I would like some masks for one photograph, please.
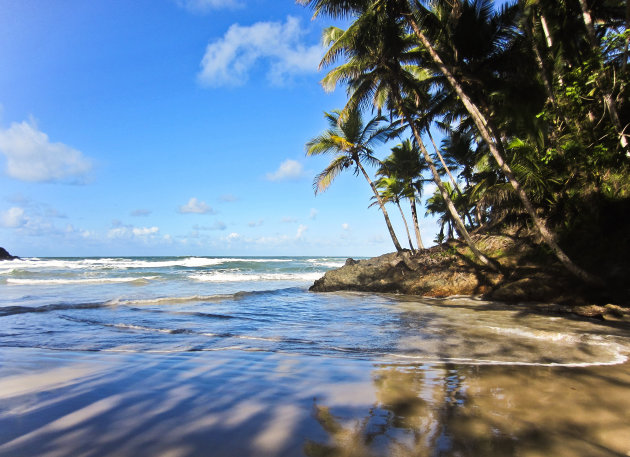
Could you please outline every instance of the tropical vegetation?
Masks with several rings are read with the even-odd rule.
[[[346,105],[328,116],[331,128],[306,146],[309,154],[334,152],[333,162],[315,179],[316,190],[324,190],[343,168],[351,168],[368,180],[397,250],[402,251],[385,208],[388,202],[396,204],[405,219],[401,201],[409,201],[418,249],[423,249],[416,208],[427,180],[433,181],[437,191],[427,199],[426,213],[438,216],[442,227],[438,241],[457,235],[478,261],[493,269],[498,265],[475,246],[471,232],[510,225],[534,233],[542,249],[584,282],[602,284],[601,261],[617,269],[627,268],[630,251],[630,112],[629,91],[630,3],[618,0],[520,0],[498,5],[489,0],[298,0],[313,9],[314,14],[346,19],[348,27],[328,27],[322,36],[327,49],[320,66],[328,71],[321,83],[327,91],[343,84],[348,94]],[[378,158],[370,145],[376,141],[393,143],[389,157]],[[377,180],[371,181],[363,163],[375,168]],[[433,135],[440,132],[441,144],[437,145]],[[415,249],[407,227],[411,251]]]

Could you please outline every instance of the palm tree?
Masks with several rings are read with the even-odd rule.
[[[417,2],[413,2],[416,8],[412,9],[406,0],[376,0],[385,2],[396,1],[399,8],[398,13],[405,18],[429,55],[431,60],[438,70],[446,79],[451,87],[455,92],[471,117],[480,134],[500,169],[511,185],[531,218],[545,243],[549,246],[556,256],[568,270],[580,278],[592,284],[601,282],[599,279],[588,273],[574,263],[566,254],[558,244],[555,234],[551,232],[544,220],[538,215],[525,190],[505,159],[500,138],[493,132],[491,121],[482,111],[466,92],[462,83],[456,78],[454,73],[447,66],[436,50],[434,45],[424,31],[420,28],[418,18],[431,17],[431,12],[425,8],[419,7]],[[457,4],[458,0],[452,3]]]
[[[440,245],[445,238],[444,235],[444,229],[446,225],[448,228],[448,235],[446,239],[451,239],[453,235],[452,222],[451,218],[449,216],[447,208],[440,192],[436,190],[436,191],[432,196],[427,199],[426,208],[426,215],[439,215],[438,221],[440,224],[440,231],[437,237]],[[447,189],[451,191],[449,183],[445,182],[444,184]],[[452,192],[450,194],[454,196]]]
[[[416,196],[421,196],[423,185],[426,180],[423,176],[426,166],[420,160],[420,155],[419,148],[413,144],[411,140],[407,139],[402,143],[391,149],[391,154],[383,160],[383,165],[379,173],[384,176],[395,177],[402,185],[402,190],[401,195],[405,198],[409,200],[417,245],[419,249],[424,249],[419,227],[416,202],[417,202]]]
[[[544,241],[559,260],[574,275],[591,284],[601,283],[598,279],[573,263],[560,246],[546,219],[538,213],[518,172],[512,168],[513,161],[504,145],[510,143],[512,134],[500,121],[509,121],[510,115],[497,116],[502,104],[493,102],[486,92],[493,95],[501,91],[493,87],[487,87],[488,75],[494,83],[501,80],[507,81],[503,89],[518,89],[518,81],[527,81],[522,77],[516,79],[514,70],[506,79],[492,66],[503,60],[504,67],[513,58],[515,49],[532,48],[523,34],[518,31],[515,20],[519,12],[514,8],[504,8],[501,14],[506,20],[489,14],[493,9],[490,0],[436,0],[430,3],[432,9],[427,8],[418,0],[300,0],[314,8],[316,14],[328,14],[335,17],[352,16],[357,18],[346,32],[338,31],[329,52],[322,63],[327,65],[341,56],[348,58],[348,63],[336,69],[324,81],[331,88],[339,81],[349,82],[351,91],[348,107],[365,104],[368,99],[376,106],[385,106],[387,101],[408,124],[418,114],[404,107],[400,101],[414,91],[409,89],[413,79],[408,77],[403,70],[411,64],[410,56],[424,69],[443,79],[437,91],[450,91],[461,105],[504,178],[509,184]],[[531,26],[540,25],[551,61],[556,62],[557,50],[561,45],[563,58],[582,63],[586,54],[580,40],[586,30],[583,22],[582,29],[575,34],[575,18],[593,14],[584,0],[581,5],[575,1],[539,2],[545,9]],[[550,16],[547,3],[562,4],[562,8],[570,11],[564,36],[557,38],[550,22],[564,19]],[[405,35],[407,28],[411,30],[421,45],[409,52],[409,48],[397,46],[391,35]],[[610,117],[619,135],[619,123],[615,119],[615,107],[606,96],[613,91],[606,91],[597,80],[598,90],[604,97],[604,108],[599,110]],[[462,38],[461,29],[472,19],[480,26],[472,31],[476,39],[474,43]],[[475,53],[474,60],[485,63],[485,73],[476,74],[468,64],[471,50]],[[517,114],[516,105],[503,92],[504,105]],[[357,35],[367,35],[374,43],[357,42]],[[539,84],[539,90],[533,89],[532,94],[542,94],[546,100],[543,84]],[[379,36],[388,46],[372,46]],[[409,125],[422,150],[419,132]],[[543,139],[547,132],[540,129],[533,134]],[[548,81],[563,84],[563,75]],[[527,115],[522,117],[538,123],[536,116]],[[527,69],[531,68],[528,60],[525,65],[511,67]],[[380,27],[374,16],[388,23]],[[441,193],[448,199],[446,192],[436,183]],[[625,137],[622,129],[618,138],[623,141]],[[376,57],[369,61],[371,51]],[[582,61],[574,60],[573,56],[581,57]],[[470,48],[479,43],[479,49]],[[370,72],[373,78],[364,77]]]
[[[405,33],[404,24],[399,16],[394,15],[389,3],[377,1],[366,9],[345,31],[334,27],[329,28],[325,33],[325,43],[331,45],[319,66],[330,65],[343,55],[347,58],[347,62],[332,69],[321,82],[326,90],[333,90],[339,82],[348,82],[349,100],[341,115],[351,112],[368,103],[380,110],[384,107],[389,107],[393,116],[398,116],[409,126],[438,187],[442,194],[458,232],[476,257],[488,267],[495,269],[495,265],[477,249],[447,192],[443,185],[434,163],[425,147],[411,111],[403,101],[408,97],[413,98],[418,88],[415,64],[421,57],[417,50],[417,43],[414,37]]]
[[[400,204],[400,200],[404,195],[405,190],[403,182],[393,176],[386,176],[384,171],[382,168],[376,173],[382,175],[375,183],[375,184],[384,203],[393,202],[398,208],[405,227],[410,249],[414,254],[416,250],[413,245],[409,228],[405,215]]]
[[[383,201],[375,185],[370,178],[362,164],[364,162],[373,165],[381,165],[373,154],[372,145],[386,141],[389,133],[389,127],[380,127],[381,122],[386,119],[379,117],[374,117],[364,124],[359,109],[349,111],[342,119],[340,111],[336,110],[331,113],[325,113],[325,117],[329,123],[329,128],[322,134],[309,141],[306,145],[306,152],[308,156],[327,154],[333,154],[333,159],[329,165],[315,177],[313,183],[316,194],[325,191],[339,174],[347,168],[353,168],[355,175],[362,174],[370,186],[381,210],[394,245],[398,253],[403,250],[396,236]]]

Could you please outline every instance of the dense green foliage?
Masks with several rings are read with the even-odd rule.
[[[521,0],[497,7],[489,0],[301,0],[319,14],[350,18],[351,24],[344,30],[332,26],[323,33],[329,49],[321,65],[331,68],[322,83],[329,91],[342,82],[348,89],[348,105],[338,113],[340,120],[359,109],[386,116],[390,139],[396,144],[390,156],[381,160],[377,183],[384,201],[399,203],[402,198],[417,202],[430,175],[439,188],[427,202],[427,214],[437,214],[446,230],[438,241],[456,232],[470,243],[467,232],[482,227],[496,227],[507,224],[539,231],[542,242],[577,276],[589,279],[569,258],[590,269],[602,261],[623,270],[630,252],[630,94],[628,61],[630,6],[621,0]],[[430,131],[443,133],[442,143],[436,146]],[[430,155],[424,142],[434,144]]]

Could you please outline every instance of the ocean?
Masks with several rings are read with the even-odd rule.
[[[426,298],[388,294],[308,292],[308,287],[329,269],[344,265],[345,258],[323,257],[120,257],[112,258],[32,258],[0,262],[0,456],[87,455],[272,455],[482,455],[504,454],[505,450],[530,455],[526,433],[538,432],[531,439],[551,455],[576,455],[602,446],[624,454],[630,450],[630,377],[627,360],[630,349],[630,336],[625,326],[532,312],[526,305],[504,305],[472,297]],[[592,433],[591,441],[571,450],[565,444],[570,420]],[[610,437],[605,430],[614,423],[618,433]],[[602,391],[615,409],[600,398]]]

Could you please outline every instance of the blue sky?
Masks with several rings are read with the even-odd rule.
[[[341,175],[325,193],[313,195],[312,177],[326,165],[326,158],[305,158],[304,144],[327,127],[322,112],[342,107],[346,100],[343,88],[327,95],[318,83],[324,75],[316,69],[323,50],[319,42],[322,29],[333,23],[327,18],[311,20],[311,11],[289,0],[0,0],[0,245],[20,256],[207,255],[314,255],[371,256],[394,250],[381,215],[370,203],[370,189],[360,177]],[[431,244],[437,230],[434,222],[426,219],[420,224],[425,243]],[[401,243],[406,237],[394,207],[390,209]]]

